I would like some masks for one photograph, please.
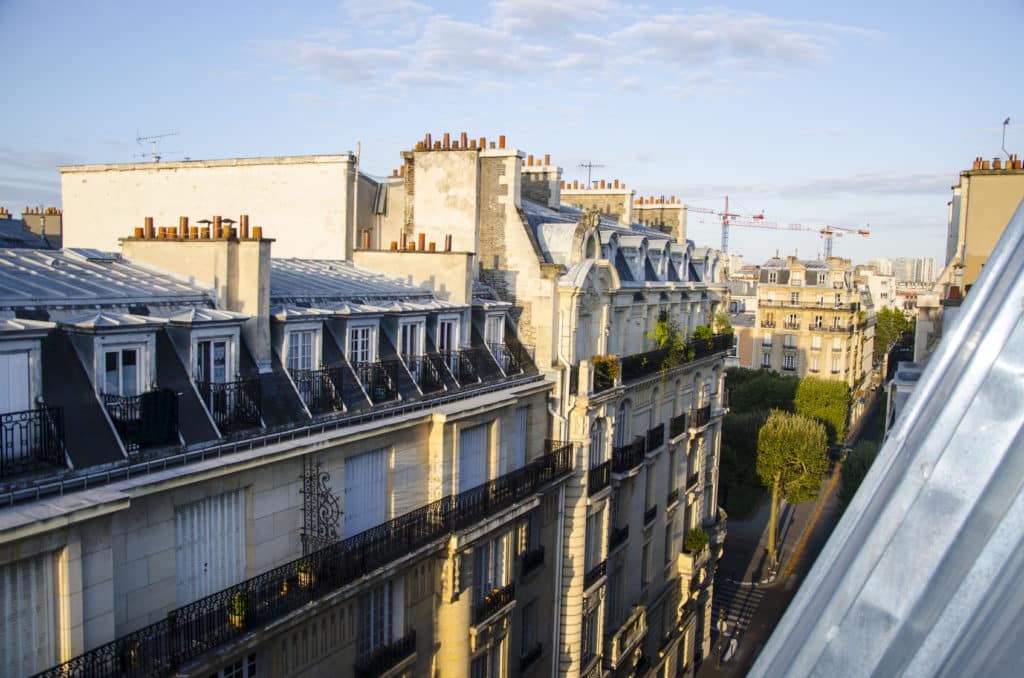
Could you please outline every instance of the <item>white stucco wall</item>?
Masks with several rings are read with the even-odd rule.
[[[343,259],[351,253],[351,203],[348,195],[355,158],[345,155],[278,157],[155,163],[139,163],[61,167],[64,246],[118,250],[118,239],[131,235],[133,227],[142,227],[144,217],[153,216],[155,226],[178,226],[179,216],[189,216],[191,225],[217,214],[237,220],[240,214],[249,214],[251,226],[262,226],[265,237],[276,238],[274,249],[276,256]]]
[[[427,241],[434,241],[441,247],[447,234],[452,234],[452,249],[458,251],[479,252],[479,170],[478,151],[462,151],[444,150],[440,151],[417,151],[414,156],[415,170],[415,189],[412,197],[415,220],[415,235],[425,232]]]

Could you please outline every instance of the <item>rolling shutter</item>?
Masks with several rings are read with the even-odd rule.
[[[384,522],[388,519],[387,503],[387,448],[382,448],[348,458],[345,462],[344,519],[345,526],[344,533],[346,537],[360,533]]]
[[[246,565],[245,504],[244,489],[211,497],[175,509],[177,577],[177,598],[180,606],[235,584],[244,578]]]
[[[524,467],[526,462],[528,407],[520,407],[515,410],[515,419],[513,433],[512,466],[512,471]]]
[[[52,552],[25,559],[0,567],[0,666],[0,674],[7,676],[18,676],[29,675],[46,669],[56,664],[55,649],[56,645],[55,556]]]
[[[462,492],[487,482],[487,473],[488,463],[487,454],[488,424],[485,424],[461,430],[459,441],[458,491]]]

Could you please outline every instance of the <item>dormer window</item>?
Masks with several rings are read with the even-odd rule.
[[[194,380],[200,382],[227,383],[228,379],[228,371],[227,367],[229,347],[229,339],[211,339],[209,340],[201,340],[196,343]]]
[[[131,396],[137,395],[141,392],[140,347],[126,348],[109,349],[104,352],[104,366],[103,393],[108,395]]]
[[[347,334],[347,357],[351,365],[371,363],[376,360],[377,329],[376,324],[365,324],[361,325],[349,326]]]
[[[288,333],[287,346],[287,368],[292,371],[299,370],[312,370],[315,366],[314,357],[316,332],[312,330],[296,330]]]
[[[412,321],[403,321],[399,323],[399,349],[400,355],[404,358],[410,358],[419,357],[423,352],[424,327],[425,323],[421,320],[416,320]]]
[[[777,281],[777,272],[773,271],[769,271],[767,275],[767,282],[770,283],[776,283]]]

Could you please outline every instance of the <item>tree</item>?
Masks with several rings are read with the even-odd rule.
[[[887,307],[883,307],[877,312],[874,339],[873,357],[876,363],[880,363],[891,348],[899,342],[903,333],[912,330],[912,325],[905,317],[901,311]]]
[[[758,434],[757,472],[765,486],[771,489],[771,501],[767,550],[772,564],[776,561],[776,537],[778,505],[781,499],[794,504],[812,500],[817,497],[822,477],[828,467],[826,430],[822,424],[807,417],[778,410],[773,410]]]
[[[714,321],[716,329],[719,333],[726,334],[733,334],[733,328],[728,313],[720,310],[715,316]]]
[[[797,413],[819,421],[826,426],[831,444],[841,442],[845,434],[850,403],[849,390],[845,382],[825,380],[809,377],[801,380],[793,399],[794,408]]]
[[[871,466],[878,452],[878,443],[874,441],[862,441],[855,446],[843,464],[840,474],[841,487],[839,494],[840,502],[844,507],[849,504]]]

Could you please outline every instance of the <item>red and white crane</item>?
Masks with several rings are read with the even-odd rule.
[[[728,254],[729,231],[730,226],[735,226],[776,230],[810,231],[817,232],[825,241],[824,253],[826,258],[831,257],[833,250],[833,239],[848,234],[860,235],[866,237],[870,235],[870,226],[858,229],[824,225],[805,224],[773,221],[766,221],[763,213],[752,215],[743,215],[730,212],[729,207],[729,197],[725,196],[725,207],[723,211],[700,207],[687,206],[687,211],[697,213],[714,215],[720,218],[722,230],[721,250],[724,254]]]

